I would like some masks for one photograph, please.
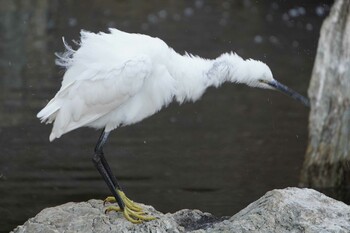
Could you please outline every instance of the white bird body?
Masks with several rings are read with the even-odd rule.
[[[104,128],[108,132],[122,125],[127,125],[135,123],[155,113],[175,99],[179,104],[187,100],[194,101],[200,98],[208,86],[218,86],[226,81],[246,84],[253,87],[270,88],[270,86],[257,80],[274,81],[272,74],[268,66],[261,62],[253,60],[244,60],[234,53],[226,53],[213,60],[205,59],[187,54],[183,55],[178,54],[159,38],[154,38],[146,35],[127,33],[112,28],[109,33],[100,33],[96,34],[84,31],[81,32],[80,48],[75,52],[65,43],[67,51],[56,62],[67,69],[64,75],[61,88],[52,100],[36,115],[44,122],[50,123],[55,122],[50,137],[50,142],[63,134],[80,127],[86,126],[96,128]]]

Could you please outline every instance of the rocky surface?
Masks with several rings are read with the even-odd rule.
[[[306,187],[325,188],[335,188],[339,198],[350,199],[350,171],[349,167],[350,161],[350,86],[350,0],[336,0],[333,5],[329,15],[324,22],[321,29],[319,42],[308,93],[310,98],[311,108],[309,119],[309,138],[307,151],[301,175],[301,185]]]
[[[91,200],[87,202],[73,203],[73,202],[42,210],[38,215],[30,219],[22,225],[13,230],[14,233],[31,232],[42,233],[71,232],[83,232],[85,233],[96,232],[100,233],[109,232],[195,232],[199,233],[204,232],[312,232],[318,233],[327,232],[350,232],[350,206],[326,196],[312,189],[287,188],[282,190],[274,190],[267,193],[258,200],[254,202],[232,217],[226,217],[218,218],[208,213],[204,213],[198,210],[181,210],[172,214],[168,213],[164,214],[157,211],[152,206],[143,206],[146,210],[159,219],[141,224],[133,224],[125,220],[121,213],[112,212],[107,214],[104,213],[104,207],[101,200]]]

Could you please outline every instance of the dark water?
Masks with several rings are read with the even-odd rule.
[[[35,115],[55,93],[59,89],[62,73],[54,64],[54,52],[63,50],[61,37],[78,40],[80,28],[96,32],[113,27],[132,32],[141,32],[162,38],[172,47],[182,53],[186,51],[213,59],[224,51],[233,50],[245,58],[250,57],[260,59],[270,65],[276,79],[306,95],[322,20],[328,13],[331,1],[170,1],[83,1],[24,1],[0,1],[0,78],[0,143],[1,147],[0,166],[0,232],[6,232],[38,213],[41,209],[71,201],[83,201],[93,198],[103,199],[108,194],[108,190],[91,163],[92,150],[99,133],[91,129],[79,129],[50,144],[47,140],[52,126],[41,125]],[[198,208],[220,216],[234,214],[269,190],[297,185],[307,141],[307,127],[308,109],[279,93],[226,84],[218,89],[210,88],[199,102],[180,105],[174,104],[141,123],[114,131],[106,148],[106,156],[127,193],[132,199],[149,204],[164,212],[171,212],[184,208]]]

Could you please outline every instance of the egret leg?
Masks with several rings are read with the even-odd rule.
[[[118,190],[122,190],[122,189],[118,182],[116,178],[113,174],[111,169],[106,159],[105,158],[103,151],[103,146],[106,142],[109,135],[109,131],[108,133],[103,130],[95,147],[95,153],[99,153],[102,164],[111,180],[114,185]]]
[[[121,211],[124,215],[127,220],[133,223],[141,223],[141,222],[155,219],[155,217],[150,216],[146,216],[141,207],[129,199],[122,190],[115,176],[114,176],[108,163],[104,156],[103,147],[107,140],[110,133],[103,130],[95,147],[95,153],[93,157],[93,161],[97,169],[106,183],[110,190],[113,195],[106,198],[104,203],[109,202],[117,202],[119,207],[113,206],[108,206],[105,212],[114,211]]]
[[[121,210],[124,210],[125,206],[125,205],[122,199],[117,191],[115,186],[112,181],[110,177],[102,163],[101,158],[101,154],[99,153],[95,153],[92,159],[95,166],[104,180],[111,192],[115,198]]]

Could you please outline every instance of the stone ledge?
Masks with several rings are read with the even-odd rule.
[[[207,232],[313,232],[317,233],[324,232],[350,232],[350,206],[326,196],[312,189],[288,188],[284,189],[269,191],[262,197],[231,217],[224,217],[218,218],[209,213],[204,213],[198,210],[192,210],[184,209],[172,214],[170,213],[164,214],[156,210],[152,206],[141,205],[151,214],[159,219],[141,224],[133,224],[125,220],[121,213],[112,213],[105,214],[102,200],[90,200],[86,202],[75,203],[71,202],[58,206],[44,209],[40,213],[12,231],[13,233],[32,232],[40,233],[75,232],[83,232],[85,233],[94,232],[102,233],[113,232],[194,232],[198,233]]]

